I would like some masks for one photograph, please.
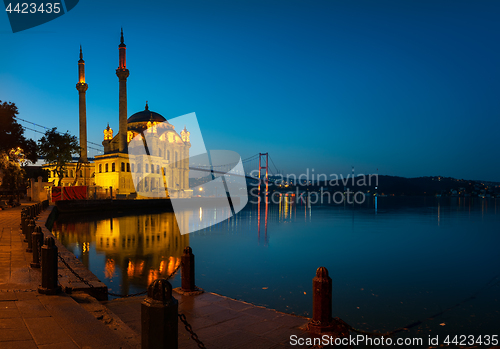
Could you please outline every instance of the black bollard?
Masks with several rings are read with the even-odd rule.
[[[27,242],[27,236],[28,224],[27,211],[24,211],[22,215],[21,222],[21,226],[22,232],[24,236],[24,242]]]
[[[58,250],[54,240],[52,237],[47,237],[41,249],[41,256],[42,278],[42,285],[38,288],[38,292],[44,294],[56,294],[60,292],[61,288],[58,284]]]
[[[34,231],[32,235],[32,240],[33,258],[33,262],[30,264],[32,268],[40,268],[40,257],[41,247],[43,243],[43,234],[40,226],[37,226]]]
[[[156,349],[165,348],[178,349],[178,301],[172,297],[172,285],[165,279],[157,279],[150,284],[148,288],[148,295],[141,304],[141,349]]]
[[[27,246],[26,252],[32,252],[32,234],[35,228],[35,221],[32,219],[31,219],[28,225],[27,234],[26,239],[28,243],[28,248]]]
[[[187,292],[192,292],[196,290],[195,283],[195,266],[194,255],[191,247],[188,246],[184,248],[183,254],[181,257],[181,287],[182,291]]]

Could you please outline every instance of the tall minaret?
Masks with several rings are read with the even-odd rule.
[[[119,79],[119,147],[119,152],[126,152],[127,148],[127,79],[129,75],[129,71],[126,67],[126,45],[124,44],[123,29],[121,31],[121,42],[119,46],[119,66],[115,73]]]
[[[82,47],[80,45],[80,59],[78,62],[78,69],[79,81],[76,85],[76,88],[79,92],[79,122],[80,144],[81,150],[80,154],[80,158],[82,162],[88,162],[87,157],[87,137],[86,114],[86,93],[88,86],[85,80],[85,62],[83,59]]]

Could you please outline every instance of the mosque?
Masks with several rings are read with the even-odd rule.
[[[81,47],[78,68],[79,81],[76,85],[79,95],[79,105],[80,161],[67,164],[65,173],[59,184],[61,186],[87,186],[87,197],[100,196],[126,198],[144,198],[157,197],[184,198],[192,196],[192,192],[189,188],[189,165],[190,133],[185,128],[178,134],[173,126],[161,115],[150,110],[146,101],[145,110],[136,113],[127,118],[127,80],[129,73],[126,64],[126,48],[122,29],[119,47],[119,65],[116,72],[119,82],[119,131],[115,136],[108,124],[104,131],[104,154],[95,156],[93,162],[88,162],[87,153],[86,92],[88,88],[85,78],[85,64]],[[43,167],[49,170],[49,182],[55,182],[58,178],[53,165],[48,164]],[[129,151],[138,146],[144,147],[146,136],[153,140],[142,153],[147,155],[137,155],[140,151]],[[168,187],[170,189],[163,196],[160,192]]]

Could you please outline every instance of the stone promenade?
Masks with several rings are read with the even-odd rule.
[[[144,297],[122,299],[100,302],[82,293],[60,294],[51,296],[38,294],[37,289],[40,284],[40,270],[30,268],[29,264],[32,260],[32,254],[27,252],[20,229],[20,219],[21,207],[0,211],[0,348],[10,349],[21,348],[86,348],[140,348],[140,306]],[[290,336],[310,337],[303,329],[307,323],[308,319],[283,313],[209,293],[193,296],[184,296],[174,293],[174,297],[179,301],[179,312],[185,314],[194,331],[208,348],[277,348],[290,347]],[[190,336],[183,325],[179,320],[179,348],[198,348],[197,344]],[[38,225],[43,226],[51,207],[39,217]]]
[[[29,267],[33,254],[25,252],[27,244],[23,242],[24,237],[20,231],[20,223],[21,207],[0,211],[0,348],[5,349],[59,348],[63,349],[82,348],[137,348],[138,339],[131,335],[127,338],[123,335],[123,331],[114,330],[98,320],[66,293],[50,296],[38,294],[37,289],[40,284],[41,276],[40,271]]]

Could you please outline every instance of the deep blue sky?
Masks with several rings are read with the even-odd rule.
[[[118,132],[118,80],[116,76],[120,27],[124,28],[127,51],[129,114],[143,110],[147,99],[152,110],[171,118],[192,112],[196,113],[208,148],[235,150],[244,158],[259,152],[269,152],[278,167],[289,173],[303,173],[306,168],[315,169],[315,173],[350,173],[353,164],[357,173],[372,173],[406,176],[440,175],[471,179],[500,180],[500,20],[500,2],[496,1],[200,1],[106,1],[82,0],[73,10],[49,23],[15,34],[11,32],[6,13],[0,14],[0,100],[16,102],[22,118],[78,135],[78,94],[76,90],[79,44],[83,45],[86,64],[88,133],[90,141],[101,143],[106,122]],[[28,137],[39,137],[34,132],[28,131]]]

